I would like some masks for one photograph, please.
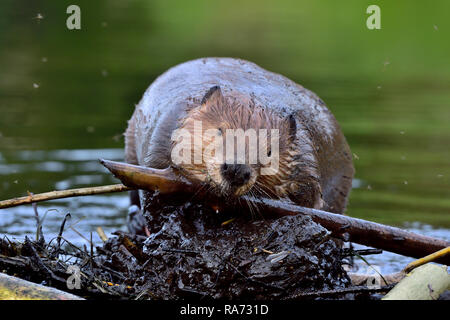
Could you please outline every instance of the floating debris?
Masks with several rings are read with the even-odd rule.
[[[41,13],[37,13],[37,14],[33,19],[37,20],[38,22],[39,23],[42,19],[43,21],[44,17]]]

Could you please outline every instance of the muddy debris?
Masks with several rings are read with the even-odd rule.
[[[271,220],[257,220],[236,214],[231,222],[224,224],[231,217],[226,214],[218,214],[199,204],[186,203],[182,205],[158,206],[158,201],[152,201],[153,207],[147,209],[145,214],[151,234],[148,238],[138,236],[130,240],[125,234],[119,234],[119,238],[113,238],[105,244],[106,252],[111,252],[102,263],[125,274],[136,282],[129,285],[148,288],[151,296],[164,299],[199,298],[215,298],[288,299],[306,291],[321,291],[350,286],[350,281],[342,267],[342,250],[326,229],[315,223],[307,216],[288,216]]]
[[[95,248],[78,248],[64,239],[63,231],[57,238],[45,243],[42,236],[36,242],[26,238],[23,243],[14,243],[5,238],[0,240],[0,271],[23,279],[47,285],[90,299],[218,299],[321,299],[322,295],[313,292],[339,292],[344,289],[340,295],[332,294],[332,299],[349,298],[345,290],[352,287],[350,281],[343,267],[345,252],[327,230],[314,222],[307,215],[287,216],[275,219],[255,219],[236,212],[217,213],[204,205],[187,202],[161,206],[159,201],[153,201],[154,208],[147,208],[144,215],[151,233],[149,237],[118,231],[101,246]],[[79,268],[81,280],[80,289],[67,287],[70,265]]]

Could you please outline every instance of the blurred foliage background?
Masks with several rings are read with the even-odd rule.
[[[283,74],[318,94],[322,98],[339,121],[354,154],[356,175],[348,209],[349,215],[397,225],[416,221],[450,229],[450,63],[450,1],[444,1],[298,1],[159,1],[113,0],[80,1],[72,0],[1,0],[0,9],[0,199],[23,195],[28,190],[36,192],[114,182],[94,160],[111,151],[120,159],[123,146],[122,134],[135,105],[151,82],[170,67],[190,59],[208,56],[231,56],[250,60],[271,71]],[[49,205],[78,211],[89,217],[98,217],[100,208],[119,204],[96,223],[104,225],[109,221],[111,228],[123,222],[127,195],[114,195],[89,203],[76,199]],[[73,3],[81,7],[81,30],[68,30],[66,8]],[[381,30],[368,30],[366,9],[372,3],[381,7]],[[13,217],[0,219],[0,232],[15,232],[13,226],[20,222],[16,209],[9,209]]]

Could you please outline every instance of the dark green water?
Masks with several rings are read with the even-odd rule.
[[[356,175],[348,209],[349,215],[389,224],[416,228],[428,234],[438,233],[440,237],[450,238],[450,1],[421,2],[417,1],[286,1],[282,3],[265,1],[125,1],[1,0],[0,6],[0,199],[58,189],[105,184],[115,182],[95,160],[100,157],[121,160],[123,144],[122,133],[136,103],[154,78],[176,63],[204,56],[232,56],[250,60],[269,70],[283,74],[315,92],[325,101],[340,123],[354,154]],[[39,209],[42,215],[49,209],[44,226],[49,233],[56,232],[64,213],[71,212],[74,229],[86,236],[99,225],[108,232],[123,226],[128,202],[125,194],[56,201],[40,204]],[[0,233],[22,237],[36,231],[31,206],[0,210]],[[72,32],[66,28],[66,7],[77,3],[81,8],[82,30]],[[367,6],[373,3],[380,5],[382,30],[368,30],[365,23]],[[70,227],[66,236],[76,242],[81,238]]]

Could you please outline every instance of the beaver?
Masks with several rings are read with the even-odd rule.
[[[289,201],[302,206],[338,213],[344,213],[352,183],[354,171],[350,149],[336,119],[317,95],[285,77],[268,71],[251,62],[233,58],[204,58],[186,62],[173,67],[157,78],[146,91],[129,121],[125,136],[125,161],[132,164],[162,169],[171,166],[188,179],[208,185],[210,191],[228,199],[234,199],[244,195],[260,196]],[[205,150],[209,143],[199,144],[189,142],[193,149],[200,148],[205,157],[200,161],[188,161],[179,163],[172,158],[180,140],[174,140],[174,132],[182,131],[205,142],[204,133],[213,128],[215,136],[224,136],[229,130],[252,129],[258,132],[265,128],[270,133],[262,138],[258,137],[258,142],[275,136],[278,131],[276,150],[267,149],[266,159],[276,152],[277,166],[271,171],[266,163],[248,161],[251,148],[245,147],[245,162],[209,156]],[[132,202],[142,208],[152,197],[146,192],[132,193]],[[194,159],[194,152],[186,157]],[[265,168],[267,174],[260,174]]]

